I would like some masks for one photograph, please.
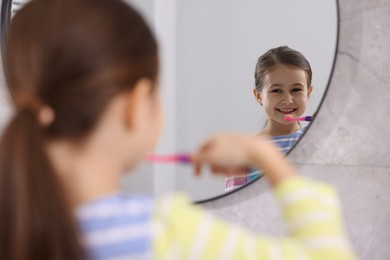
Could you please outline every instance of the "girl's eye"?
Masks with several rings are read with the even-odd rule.
[[[281,93],[283,92],[279,89],[274,89],[270,92],[273,93]]]
[[[300,88],[295,88],[291,90],[293,91],[291,92],[299,92],[304,90]]]

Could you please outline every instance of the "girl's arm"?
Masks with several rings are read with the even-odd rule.
[[[350,247],[344,231],[337,196],[333,189],[327,185],[308,180],[298,176],[285,157],[265,138],[255,138],[239,135],[220,135],[207,142],[193,157],[198,173],[202,164],[209,164],[216,173],[224,173],[236,174],[249,165],[263,169],[265,175],[273,187],[275,195],[281,206],[288,232],[285,238],[277,238],[255,235],[239,227],[219,220],[203,210],[191,204],[187,199],[180,196],[174,196],[163,199],[159,202],[153,218],[154,234],[154,245],[156,258],[161,259],[169,258],[176,259],[354,259],[354,254]]]
[[[167,197],[159,201],[153,219],[154,235],[153,246],[156,259],[303,259],[354,259],[355,257],[344,232],[337,197],[333,189],[328,186],[297,177],[293,177],[274,187],[276,197],[280,204],[287,229],[287,236],[279,238],[254,234],[238,226],[230,224],[215,217],[209,213],[194,205],[184,196],[175,196]]]

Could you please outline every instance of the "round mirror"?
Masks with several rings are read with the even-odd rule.
[[[210,0],[189,1],[167,0],[127,0],[142,13],[155,32],[160,43],[162,96],[166,112],[166,122],[164,132],[155,154],[169,154],[190,152],[197,148],[203,140],[214,133],[239,131],[256,134],[262,131],[268,116],[255,97],[253,91],[255,84],[254,72],[258,58],[270,49],[280,46],[287,46],[302,53],[311,65],[313,90],[308,101],[304,115],[312,116],[319,108],[332,74],[338,39],[338,1],[320,0],[315,1],[305,0],[290,1],[284,0],[252,0],[243,2],[230,0]],[[243,187],[262,175],[256,174],[242,185],[227,188],[227,179],[214,177],[206,168],[200,178],[193,177],[193,169],[187,164],[153,164],[145,163],[135,172],[124,177],[122,183],[123,190],[153,193],[157,195],[171,191],[183,191],[190,195],[193,200],[199,202],[219,197],[234,191],[236,187]],[[2,49],[3,49],[6,29],[13,14],[29,0],[3,0],[1,18]],[[303,128],[309,124],[302,122]]]

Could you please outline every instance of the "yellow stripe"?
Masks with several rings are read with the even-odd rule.
[[[201,209],[192,205],[186,197],[177,196],[161,200],[158,204],[153,220],[155,238],[153,242],[156,259],[225,259],[229,257],[233,259],[313,259],[354,259],[353,253],[349,246],[344,234],[339,210],[334,190],[325,185],[300,178],[290,178],[275,188],[275,194],[282,202],[284,215],[286,222],[290,227],[290,236],[282,239],[276,239],[264,236],[254,236],[238,228],[217,219],[206,213]],[[312,196],[300,196],[298,192],[312,194]]]

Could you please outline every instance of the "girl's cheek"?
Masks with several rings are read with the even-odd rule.
[[[307,95],[302,93],[302,94],[296,96],[297,100],[300,100],[302,102],[307,102],[308,100],[308,99]]]

